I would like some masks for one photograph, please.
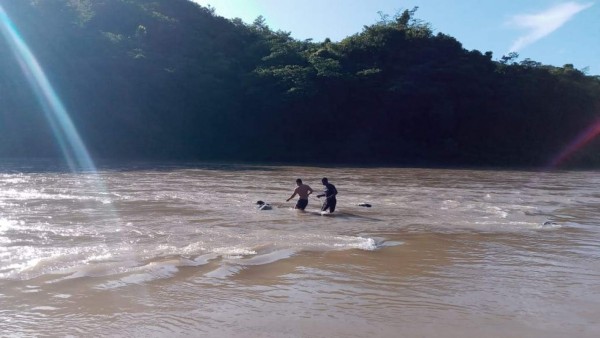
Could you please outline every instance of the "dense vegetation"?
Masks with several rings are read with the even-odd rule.
[[[213,11],[186,0],[0,0],[1,4],[42,65],[94,157],[113,158],[276,161],[419,165],[445,165],[544,166],[578,135],[600,117],[600,77],[590,76],[568,64],[563,67],[546,66],[528,59],[518,62],[515,54],[493,60],[492,54],[465,50],[457,40],[442,33],[435,34],[428,24],[415,19],[415,10],[407,10],[392,18],[386,18],[339,42],[298,41],[285,32],[271,30],[260,17],[252,24],[216,16]],[[35,96],[5,39],[0,34],[0,157],[60,157],[60,150]],[[567,161],[571,165],[600,165],[600,143],[593,141]]]

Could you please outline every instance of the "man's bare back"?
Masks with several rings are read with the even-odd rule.
[[[304,210],[306,207],[308,203],[308,197],[313,191],[311,187],[305,184],[303,184],[301,179],[297,179],[296,182],[298,186],[297,187],[294,191],[291,197],[286,200],[289,201],[297,195],[299,195],[299,198],[295,207],[295,209],[297,209]]]
[[[308,185],[304,184],[303,184],[299,186],[294,190],[295,195],[296,194],[298,194],[300,199],[308,199],[308,196],[314,191]]]

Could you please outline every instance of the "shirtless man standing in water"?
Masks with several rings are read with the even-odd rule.
[[[305,184],[303,184],[301,179],[297,179],[296,182],[298,186],[294,191],[291,197],[285,201],[289,201],[297,195],[299,195],[299,198],[295,207],[295,209],[297,209],[304,210],[306,207],[308,203],[308,197],[313,191],[311,187]]]

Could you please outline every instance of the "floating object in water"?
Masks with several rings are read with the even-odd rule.
[[[272,210],[272,206],[269,204],[261,200],[260,200],[255,203],[258,205],[258,209],[261,210]]]
[[[358,206],[364,207],[368,207],[368,208],[372,207],[372,205],[368,203],[359,203]]]
[[[545,226],[558,225],[557,223],[550,221],[546,221],[542,224]]]

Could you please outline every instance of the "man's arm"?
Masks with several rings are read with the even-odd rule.
[[[298,188],[296,188],[293,193],[286,201],[289,201],[297,195],[297,192]]]

